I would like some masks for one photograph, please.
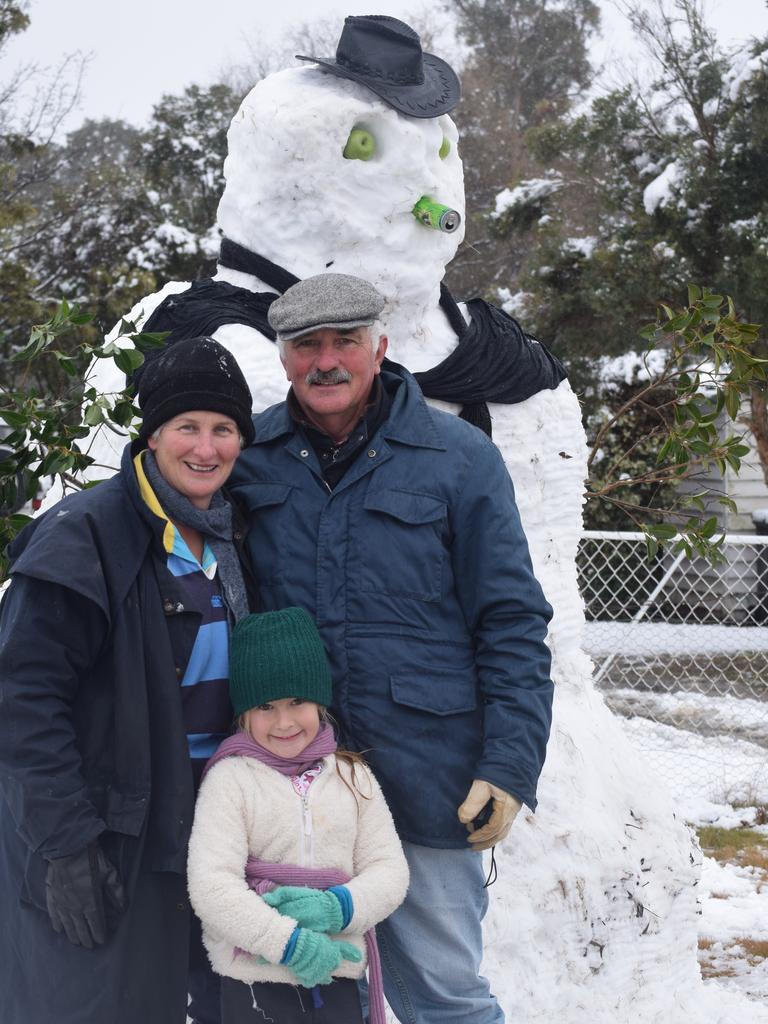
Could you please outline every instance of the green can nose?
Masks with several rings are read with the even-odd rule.
[[[429,227],[448,233],[454,232],[461,225],[461,215],[456,211],[424,195],[413,207],[412,212],[418,221]]]

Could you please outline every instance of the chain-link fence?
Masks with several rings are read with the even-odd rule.
[[[579,550],[580,585],[586,608],[586,648],[596,665],[596,681],[613,710],[629,719],[626,726],[637,743],[679,792],[681,784],[709,799],[768,803],[768,536],[727,535],[724,546],[725,562],[714,567],[704,560],[664,552],[649,562],[642,533],[585,531]]]

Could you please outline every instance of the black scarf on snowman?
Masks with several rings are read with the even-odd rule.
[[[433,369],[413,374],[426,397],[462,405],[460,416],[492,437],[492,425],[487,403],[515,404],[524,401],[540,391],[556,388],[566,375],[563,365],[544,345],[525,333],[518,322],[502,310],[477,297],[465,303],[471,320],[468,324],[446,286],[442,283],[440,304],[457,336],[457,347]],[[156,309],[142,328],[145,332],[170,332],[166,344],[190,337],[213,334],[218,327],[231,323],[240,323],[253,328],[274,341],[275,335],[267,320],[267,311],[271,303],[299,278],[263,257],[228,239],[223,239],[218,262],[221,266],[255,276],[273,288],[276,292],[255,292],[213,279],[194,280],[188,290],[168,296]]]

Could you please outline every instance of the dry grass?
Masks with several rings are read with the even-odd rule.
[[[762,960],[768,959],[768,941],[762,941],[747,939],[741,939],[738,943],[745,951],[750,960],[754,962]]]
[[[699,842],[704,850],[713,851],[735,847],[739,848],[749,845],[759,845],[768,842],[762,834],[752,829],[746,827],[727,829],[714,826],[702,826],[698,831]]]
[[[700,969],[703,978],[733,977],[740,973],[736,966],[736,962],[746,960],[750,967],[758,966],[762,961],[768,959],[768,942],[743,938],[717,945],[716,950],[714,940],[700,939],[698,943]]]
[[[711,940],[700,939],[699,944],[699,965],[702,977],[706,979],[721,977],[735,977],[737,972],[735,967],[723,962],[723,956],[728,954],[723,950],[719,950],[714,954],[711,949],[713,944]]]
[[[753,867],[764,879],[763,884],[768,884],[768,836],[747,828],[726,829],[708,826],[698,830],[699,841],[704,853],[723,863],[729,863],[744,867]],[[700,939],[698,944],[700,969],[703,978],[729,978],[743,973],[744,967],[738,968],[738,963],[747,963],[752,969],[768,959],[768,941],[740,938],[726,943],[718,942],[708,939]],[[726,894],[712,893],[710,899],[728,899]],[[760,892],[761,882],[756,886]]]
[[[698,830],[699,841],[704,853],[723,863],[732,863],[744,867],[753,867],[768,874],[768,837],[749,828],[724,829],[713,826],[705,826]]]

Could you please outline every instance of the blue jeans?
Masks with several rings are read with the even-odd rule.
[[[504,1024],[504,1014],[485,979],[479,975],[483,947],[481,923],[487,909],[488,900],[481,854],[470,850],[439,850],[402,842],[410,870],[410,887],[404,903],[387,919],[376,927],[387,1001],[401,1024]]]

